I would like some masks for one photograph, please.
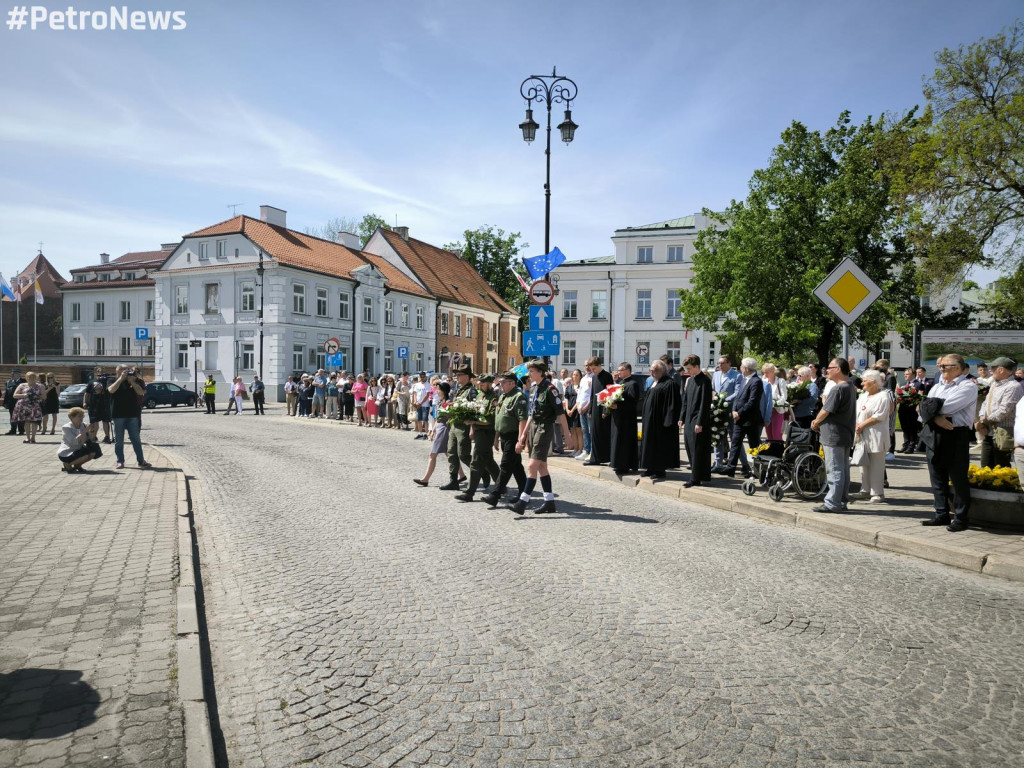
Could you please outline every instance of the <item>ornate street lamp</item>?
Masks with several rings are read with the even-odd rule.
[[[571,114],[571,105],[577,94],[577,87],[574,81],[566,77],[557,75],[555,67],[551,76],[532,75],[522,82],[520,90],[522,96],[527,102],[526,117],[519,127],[522,132],[524,141],[531,143],[536,137],[536,130],[540,127],[533,117],[532,103],[536,102],[544,104],[547,110],[546,139],[545,222],[545,253],[550,253],[550,203],[551,113],[553,104],[565,104],[564,121],[556,127],[560,132],[562,141],[567,144],[572,142],[578,125],[573,122]]]

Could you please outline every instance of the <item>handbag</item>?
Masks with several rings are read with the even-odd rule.
[[[868,454],[865,443],[859,440],[854,446],[851,458],[851,466],[864,466],[868,464]]]
[[[1012,432],[1004,427],[996,427],[992,432],[993,444],[996,449],[1003,452],[1012,452],[1014,449],[1014,438]]]

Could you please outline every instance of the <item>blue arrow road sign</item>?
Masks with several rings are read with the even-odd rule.
[[[136,340],[144,341],[149,339],[149,329],[145,327],[137,327],[135,330],[135,336]]]
[[[550,305],[533,305],[529,307],[529,325],[531,331],[549,331],[553,330],[555,326],[554,317],[554,308]]]
[[[345,367],[343,353],[339,351],[337,353],[325,356],[325,365],[330,368],[334,368],[341,369]]]
[[[554,356],[560,354],[560,331],[529,331],[522,334],[522,345],[524,356],[528,357],[547,356]]]
[[[409,359],[409,348],[406,346],[399,346],[397,349],[397,355],[398,359]]]

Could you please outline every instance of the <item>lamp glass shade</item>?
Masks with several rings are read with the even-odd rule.
[[[565,120],[557,126],[561,134],[562,141],[567,144],[573,141],[575,131],[579,126],[572,121],[570,110],[565,110]]]
[[[528,108],[526,111],[526,115],[525,120],[518,125],[522,132],[524,141],[528,143],[534,141],[539,125],[534,121],[532,109]]]

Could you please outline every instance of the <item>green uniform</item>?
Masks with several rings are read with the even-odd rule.
[[[563,412],[562,399],[554,385],[549,382],[545,382],[532,388],[530,396],[530,415],[532,420],[529,435],[529,458],[546,462],[554,435],[554,424]]]
[[[449,426],[448,448],[447,452],[449,466],[450,480],[455,484],[458,480],[460,462],[467,466],[471,466],[472,456],[472,447],[469,435],[469,427],[461,422],[451,422]],[[470,385],[463,389],[459,390],[452,401],[474,401],[480,392],[474,387]]]
[[[498,480],[493,496],[494,503],[506,490],[510,479],[515,478],[518,492],[521,494],[526,482],[526,476],[522,461],[522,456],[516,452],[520,423],[528,420],[528,401],[522,391],[517,387],[500,397],[497,403],[495,424],[500,443],[501,453]]]
[[[497,399],[497,395],[492,388],[488,393],[480,389],[479,397],[487,403],[486,409],[478,421],[486,422],[486,425],[477,424],[473,426],[471,473],[468,493],[474,493],[481,477],[498,478],[499,470],[493,456],[493,448],[495,433],[495,423]]]
[[[514,388],[507,394],[502,394],[498,401],[495,420],[495,430],[501,436],[514,435],[518,436],[519,423],[528,419],[528,404],[525,396],[520,389]]]

